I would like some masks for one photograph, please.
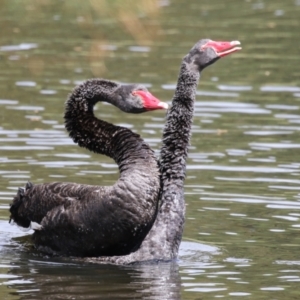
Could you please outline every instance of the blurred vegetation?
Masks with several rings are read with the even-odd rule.
[[[65,52],[68,53],[74,51],[81,54],[89,59],[89,64],[92,69],[93,76],[101,76],[106,68],[105,64],[101,58],[106,55],[107,45],[112,39],[127,40],[133,40],[138,45],[151,45],[154,40],[158,38],[160,30],[158,22],[153,21],[158,17],[160,10],[156,0],[147,0],[139,1],[129,0],[125,1],[117,0],[112,1],[108,0],[68,1],[54,0],[31,0],[25,1],[15,0],[11,1],[7,0],[0,0],[0,20],[2,29],[6,32],[1,38],[1,45],[7,45],[16,44],[21,40],[36,40],[43,44],[51,45],[51,47],[36,50],[34,60],[27,60],[26,63],[30,72],[37,75],[41,74],[45,66],[45,62],[40,55],[51,52],[51,49],[57,52],[55,44],[59,44],[66,48],[65,40],[69,41],[68,45],[73,46],[73,49],[65,48]],[[52,63],[56,63],[65,64],[65,57],[60,60]],[[82,44],[83,39],[86,43]]]

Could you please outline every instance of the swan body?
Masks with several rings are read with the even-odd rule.
[[[20,188],[10,207],[11,219],[20,226],[25,227],[31,226],[34,230],[33,241],[38,249],[49,254],[66,255],[85,257],[94,256],[125,255],[137,250],[154,222],[157,210],[158,199],[160,188],[160,176],[158,164],[153,151],[140,137],[129,129],[111,124],[96,118],[93,112],[94,105],[99,101],[105,101],[115,105],[125,112],[138,113],[150,110],[167,108],[166,104],[161,102],[148,92],[144,87],[137,85],[122,85],[103,79],[94,79],[87,81],[74,89],[66,103],[65,116],[65,126],[71,138],[80,146],[94,152],[106,155],[114,159],[119,166],[120,176],[116,183],[112,186],[106,187],[64,182],[57,182],[34,185],[30,183],[26,184],[25,189]]]

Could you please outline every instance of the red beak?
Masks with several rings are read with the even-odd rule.
[[[151,94],[150,92],[146,91],[136,90],[138,91],[134,91],[134,93],[139,95],[143,100],[144,104],[144,108],[148,110],[167,109],[168,109],[168,104],[164,102],[162,102]]]
[[[229,42],[225,41],[210,41],[201,47],[201,50],[209,47],[213,49],[217,55],[217,56],[222,57],[232,53],[238,51],[242,49],[241,47],[235,47],[241,43],[238,41],[233,41]]]

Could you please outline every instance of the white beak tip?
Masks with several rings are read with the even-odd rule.
[[[169,107],[168,103],[164,102],[160,102],[159,107],[163,109],[168,109]]]
[[[229,43],[233,46],[240,45],[241,44],[240,41],[232,41]]]

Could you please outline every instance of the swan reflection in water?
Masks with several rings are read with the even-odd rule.
[[[7,240],[0,242],[0,254],[3,259],[3,263],[7,262],[8,277],[4,283],[9,289],[11,295],[17,295],[24,299],[130,299],[153,299],[157,300],[174,299],[181,299],[182,287],[181,275],[178,268],[188,273],[192,273],[196,271],[203,272],[204,265],[212,260],[213,255],[219,254],[219,250],[215,247],[208,246],[192,242],[182,242],[179,254],[179,259],[168,262],[157,262],[118,266],[109,264],[103,264],[99,265],[90,263],[76,262],[72,259],[53,257],[48,258],[44,257],[38,252],[30,253],[27,248],[26,241],[30,242],[30,235],[14,238],[12,244],[7,233]],[[5,231],[8,226],[4,226]]]
[[[180,293],[181,285],[180,276],[178,270],[179,266],[176,262],[155,264],[142,264],[134,266],[122,266],[108,265],[96,266],[95,264],[85,265],[69,264],[50,261],[45,262],[37,259],[29,261],[27,266],[25,265],[11,270],[10,274],[16,275],[27,274],[22,276],[18,283],[13,280],[9,280],[13,283],[6,283],[14,293],[16,288],[18,295],[22,295],[22,299],[124,299],[142,299],[181,299]]]

